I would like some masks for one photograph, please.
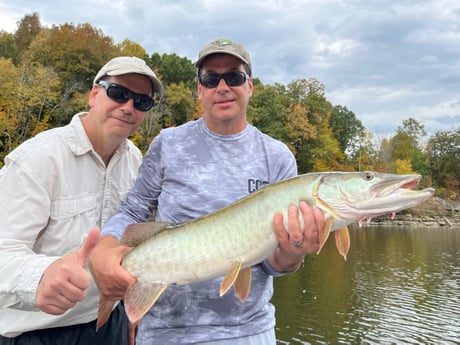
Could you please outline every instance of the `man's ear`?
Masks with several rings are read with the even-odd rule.
[[[88,104],[91,109],[94,106],[95,100],[96,97],[101,88],[96,84],[93,84],[93,87],[90,92],[89,97]]]

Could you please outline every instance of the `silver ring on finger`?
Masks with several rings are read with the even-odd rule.
[[[303,238],[302,240],[298,242],[294,242],[290,241],[291,245],[293,245],[295,247],[302,247],[304,242]]]

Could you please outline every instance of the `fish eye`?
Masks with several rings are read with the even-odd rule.
[[[374,174],[373,176],[372,172],[366,171],[368,172],[364,172],[363,175],[362,174],[364,180],[369,181],[373,179],[374,178]]]

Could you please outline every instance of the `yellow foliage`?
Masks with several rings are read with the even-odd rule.
[[[398,159],[396,160],[395,161],[395,173],[400,174],[415,174],[415,173],[412,168],[412,164],[411,164],[410,160],[404,160]]]
[[[201,102],[196,102],[196,104],[194,112],[192,115],[192,120],[198,119],[199,118],[203,116],[203,108]]]
[[[34,136],[39,133],[48,129],[50,129],[50,126],[49,121],[50,117],[49,115],[45,115],[43,119],[38,122],[38,123],[33,130],[31,134],[33,136]]]

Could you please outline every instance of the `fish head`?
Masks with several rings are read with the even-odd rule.
[[[366,219],[370,219],[374,217],[393,213],[419,205],[434,194],[434,188],[427,188],[423,190],[414,190],[421,180],[421,176],[416,174],[405,175],[382,173],[371,171],[364,172],[336,173],[325,174],[318,183],[316,195],[317,203],[323,210],[337,219],[347,220],[348,223],[355,221],[361,222]]]

